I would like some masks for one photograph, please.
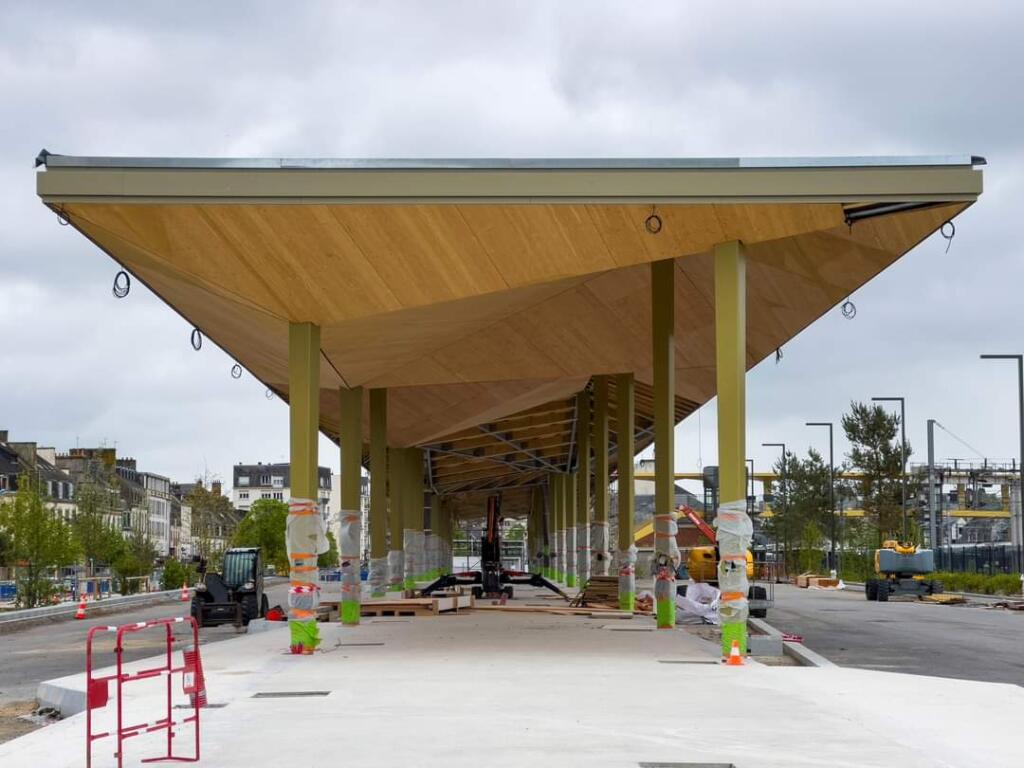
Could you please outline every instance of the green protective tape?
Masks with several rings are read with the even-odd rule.
[[[722,651],[723,657],[729,657],[731,650],[733,640],[738,641],[741,655],[747,655],[747,627],[744,622],[736,623],[722,624],[721,628],[722,646]]]
[[[631,612],[635,610],[635,599],[636,597],[635,592],[625,592],[619,594],[619,609],[625,611],[629,611]]]
[[[360,624],[361,606],[359,602],[351,601],[346,602],[342,601],[340,608],[340,615],[342,624],[347,625],[356,625]]]
[[[667,599],[659,599],[656,603],[656,616],[658,628],[671,628],[675,626],[675,605],[673,600]]]
[[[575,574],[569,574],[566,578],[565,582],[568,587],[577,587],[577,580]]]
[[[314,621],[303,621],[289,620],[289,625],[291,637],[291,646],[301,646],[307,649],[314,649],[318,647],[321,641],[319,635],[318,624]]]

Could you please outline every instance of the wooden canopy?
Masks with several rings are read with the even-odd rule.
[[[389,444],[428,448],[428,485],[442,493],[459,494],[533,485],[551,471],[564,471],[573,464],[577,428],[574,397],[594,375],[636,372],[638,433],[632,436],[630,456],[651,440],[650,261],[675,259],[677,421],[715,395],[712,248],[718,242],[743,240],[748,258],[747,365],[753,366],[970,205],[981,192],[980,157],[807,159],[803,160],[463,160],[411,161],[211,160],[65,157],[42,152],[37,190],[43,201],[283,398],[288,399],[288,322],[309,321],[321,326],[321,428],[337,439],[339,387],[389,388]]]

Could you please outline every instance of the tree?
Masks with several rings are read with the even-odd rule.
[[[152,573],[157,554],[156,550],[146,533],[143,525],[133,530],[130,536],[123,541],[123,547],[116,557],[113,563],[113,570],[119,581],[119,591],[123,594],[131,594],[137,591],[140,585],[140,577],[148,576]]]
[[[775,500],[772,506],[772,516],[767,526],[770,532],[782,546],[787,564],[797,564],[792,555],[798,548],[801,553],[798,566],[802,570],[815,570],[821,558],[821,548],[824,542],[821,531],[831,529],[831,512],[829,490],[830,472],[821,455],[813,449],[809,449],[807,458],[802,460],[794,454],[787,452],[784,474],[781,457],[772,468],[779,479],[773,493]],[[805,560],[816,562],[809,568],[805,566]]]
[[[842,425],[851,447],[848,457],[851,467],[863,474],[856,484],[868,523],[874,528],[876,545],[886,539],[899,538],[902,526],[901,477],[904,469],[899,439],[899,416],[888,412],[879,405],[851,402],[851,412],[842,416]],[[908,460],[912,450],[908,442],[905,449]],[[912,491],[908,486],[907,498],[912,498]]]
[[[71,525],[73,536],[77,547],[88,568],[91,576],[96,565],[111,565],[123,549],[123,536],[109,522],[111,515],[116,511],[109,490],[89,481],[78,486],[75,496],[77,511]]]
[[[26,473],[19,476],[18,489],[12,502],[0,505],[0,527],[7,531],[10,539],[9,559],[15,564],[19,606],[34,607],[49,600],[56,590],[51,575],[54,570],[73,563],[77,554],[69,526],[45,506],[45,496],[41,482]]]
[[[318,566],[321,568],[333,568],[338,566],[340,561],[340,556],[336,539],[332,531],[328,530],[326,533],[329,547],[327,551],[318,556]]]
[[[221,554],[220,548],[214,543],[222,538],[222,530],[226,521],[233,519],[234,511],[229,499],[206,488],[198,480],[186,498],[186,503],[191,507],[192,535],[196,544],[197,554],[206,559],[209,567],[216,568]]]
[[[289,569],[286,544],[286,530],[288,511],[288,505],[282,501],[267,499],[259,499],[254,502],[249,511],[239,524],[232,540],[232,546],[241,547],[261,547],[264,563],[274,566],[277,573],[282,574],[288,573]],[[337,550],[335,545],[335,561],[337,558]]]

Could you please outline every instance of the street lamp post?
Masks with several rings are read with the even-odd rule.
[[[901,497],[902,519],[902,537],[905,542],[908,538],[908,525],[906,501],[906,448],[905,425],[905,397],[871,397],[872,401],[879,402],[900,402],[901,448]]]
[[[833,422],[807,422],[805,426],[820,427],[827,427],[829,436],[829,497],[830,507],[831,567],[838,571],[836,527],[834,450],[833,431]]]
[[[753,515],[754,498],[755,494],[754,489],[754,464],[753,459],[748,459],[746,460],[749,465],[749,492],[750,500],[748,503],[748,508],[750,511],[751,515]]]
[[[778,447],[782,449],[782,457],[780,477],[780,482],[782,486],[783,496],[783,519],[786,520],[786,513],[788,510],[788,500],[785,483],[786,479],[786,457],[787,455],[785,443],[762,443],[762,447]],[[774,536],[775,554],[776,582],[778,579],[778,527],[776,527]]]
[[[1024,544],[1024,533],[1021,529],[1024,525],[1024,354],[981,354],[980,359],[1016,360],[1018,369],[1018,391],[1020,451],[1018,465],[1020,473],[1020,483],[1018,496],[1021,510],[1017,523],[1018,527],[1018,561],[1024,560],[1024,552],[1020,551]],[[1018,565],[1024,567],[1024,562],[1018,562]]]

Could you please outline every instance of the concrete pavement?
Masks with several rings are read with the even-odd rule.
[[[970,680],[1024,684],[1024,654],[1021,649],[1021,638],[1024,634],[1024,613],[985,608],[981,605],[941,605],[916,602],[868,602],[860,590],[832,591],[802,589],[781,584],[776,587],[775,604],[768,614],[768,621],[779,630],[803,636],[805,645],[841,666]]]
[[[84,671],[85,657],[85,638],[89,627],[96,623],[117,624],[188,614],[189,603],[179,602],[133,609],[100,619],[87,618],[83,621],[63,620],[0,635],[0,742],[26,730],[22,725],[9,723],[2,712],[14,712],[20,714],[34,706],[37,686],[42,681]],[[135,659],[153,655],[163,645],[154,635],[133,639],[132,645],[126,651],[126,658]],[[201,629],[201,644],[236,637],[236,631],[233,625]],[[282,582],[266,587],[270,604],[286,602],[287,584]],[[108,654],[101,664],[109,664],[113,654]]]
[[[904,767],[1024,765],[1024,747],[1015,735],[1024,695],[1020,687],[841,668],[770,667],[751,662],[739,669],[718,664],[718,646],[680,630],[656,631],[648,616],[622,620],[478,611],[463,614],[403,619],[367,619],[357,628],[323,624],[324,651],[308,657],[288,655],[286,626],[206,646],[204,659],[210,702],[221,706],[202,711],[203,764],[239,768],[267,764],[270,753],[296,764],[317,765],[339,759],[357,765],[475,766],[578,765],[593,768],[653,762],[732,763],[740,768],[900,766]],[[10,768],[44,765],[61,768],[83,764],[83,715],[78,715],[0,746],[0,764]],[[139,694],[131,703],[133,721],[153,721],[163,704],[163,685],[158,683],[152,692]],[[159,732],[129,741],[128,763],[158,752],[164,741]],[[98,742],[98,768],[112,765],[112,742]],[[110,704],[99,713],[101,729],[114,713]],[[293,694],[282,698],[256,697],[257,693]],[[183,729],[180,744],[186,746],[189,733]]]

